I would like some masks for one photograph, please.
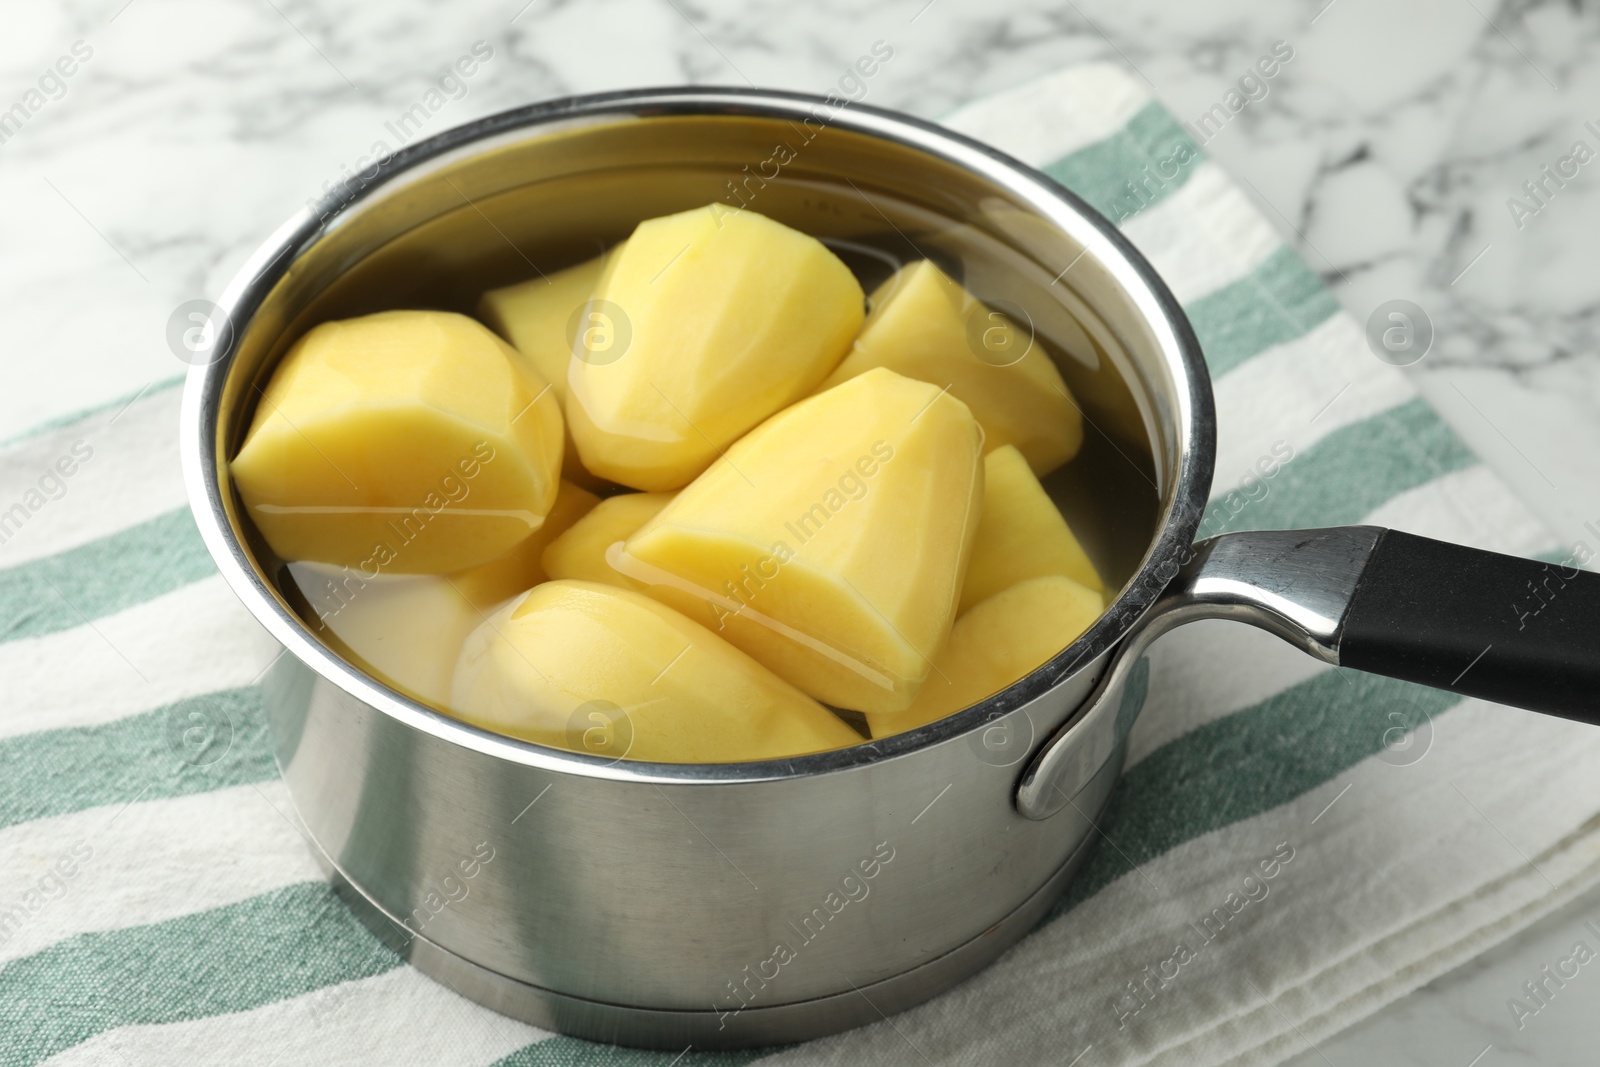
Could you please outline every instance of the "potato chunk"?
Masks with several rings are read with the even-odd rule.
[[[1026,579],[1050,575],[1066,576],[1097,592],[1105,591],[1101,578],[1068,525],[1016,447],[1006,446],[989,452],[985,459],[984,505],[961,598],[960,612]]]
[[[479,317],[534,364],[535,369],[549,382],[559,400],[566,402],[568,369],[572,357],[571,340],[568,335],[569,322],[590,300],[608,255],[601,255],[566,269],[484,293],[478,305]]]
[[[456,589],[480,611],[486,612],[508,599],[546,580],[547,575],[542,565],[542,556],[547,546],[585,516],[600,503],[600,499],[585,489],[564,479],[560,483],[556,499],[543,526],[499,558],[448,577]]]
[[[957,620],[935,669],[909,709],[898,714],[866,714],[874,739],[913,729],[959,711],[1016,682],[1055,656],[1092,625],[1105,608],[1101,594],[1065,577],[1053,575],[1025,580],[979,603]]]
[[[397,691],[438,709],[448,709],[455,664],[468,635],[483,621],[483,614],[444,577],[428,575],[379,575],[369,578],[352,568],[339,568],[325,564],[298,562],[287,565],[291,578],[310,606],[316,632],[342,656]]]
[[[554,273],[486,292],[480,299],[477,316],[533,363],[536,370],[547,380],[560,403],[565,406],[573,338],[568,334],[573,318],[589,303],[604,264],[611,252]],[[563,456],[562,477],[591,490],[605,483],[583,468],[567,427]]]
[[[600,756],[671,762],[727,762],[780,758],[860,743],[859,735],[830,712],[703,627],[643,595],[593,582],[555,581],[540,585],[490,618],[467,641],[456,669],[452,703],[456,715],[469,723],[514,737]]]
[[[543,556],[543,569],[550,578],[582,580],[612,584],[623,588],[640,589],[643,585],[617,572],[606,559],[612,545],[621,543],[662,510],[673,498],[673,493],[628,493],[606,499],[547,547]]]
[[[837,708],[896,712],[909,706],[948,634],[975,530],[983,488],[982,433],[966,406],[939,388],[878,368],[793,406],[754,430],[613,553],[613,567],[649,585],[648,592],[715,630],[800,689]]]
[[[644,222],[607,264],[595,289],[593,332],[605,338],[605,348],[591,354],[577,346],[569,369],[567,409],[572,435],[585,468],[599,475],[642,490],[676,490],[702,472],[727,446],[770,415],[811,391],[842,358],[862,320],[863,292],[848,268],[816,239],[749,211],[734,211],[718,204]]]
[[[475,566],[505,553],[541,526],[556,497],[562,447],[562,418],[555,395],[527,361],[476,320],[444,312],[395,311],[318,325],[288,351],[259,399],[254,421],[230,469],[249,515],[274,551],[287,560],[312,560],[391,573],[444,573]]]
[[[823,391],[875,367],[883,367],[945,388],[969,406],[986,433],[986,449],[1014,444],[1041,478],[1076,455],[1082,441],[1082,417],[1053,361],[1023,326],[1012,323],[1002,312],[990,310],[928,260],[908,263],[875,290],[869,299],[870,311],[850,353],[818,388]]]

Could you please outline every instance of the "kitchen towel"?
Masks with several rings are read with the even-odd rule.
[[[255,686],[276,653],[216,575],[187,512],[175,443],[177,382],[0,444],[0,942],[0,1064],[422,1065],[845,1064],[1265,1064],[1288,1058],[1513,933],[1600,880],[1600,731],[1326,666],[1241,625],[1202,622],[1164,637],[1150,653],[1150,699],[1132,737],[1128,772],[1099,824],[1092,858],[1044,923],[997,963],[944,996],[879,1024],[800,1046],[747,1053],[626,1051],[545,1033],[477,1008],[405,965],[355,922],[320,879],[272,762]],[[1369,352],[1362,331],[1180,124],[1119,69],[1098,65],[1069,70],[960,110],[947,123],[1041,168],[1113,218],[1163,275],[1191,317],[1215,377],[1220,438],[1216,481],[1203,532],[1367,522],[1546,560],[1587,559],[1589,545],[1564,550],[1421,400],[1405,376]],[[1465,1034],[1439,1061],[1466,1063],[1481,1051]]]

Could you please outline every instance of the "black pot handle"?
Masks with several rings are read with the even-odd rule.
[[[1573,566],[1542,562],[1478,550],[1392,530],[1384,530],[1371,551],[1344,619],[1338,642],[1339,662],[1346,667],[1600,725],[1600,575]]]
[[[1136,690],[1137,662],[1153,641],[1176,626],[1201,619],[1228,619],[1264,628],[1322,661],[1600,726],[1600,574],[1465,547],[1378,527],[1354,526],[1312,530],[1231,532],[1198,543],[1182,558],[1153,569],[1146,579],[1164,585],[1154,603],[1131,627],[1081,707],[1050,735],[1023,770],[1015,797],[1018,812],[1031,819],[1046,819],[1066,806],[1074,788],[1115,755],[1143,701],[1123,699]],[[1114,716],[1116,729],[1096,729],[1089,720]]]

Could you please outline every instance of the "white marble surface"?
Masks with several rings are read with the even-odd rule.
[[[968,99],[1080,60],[1107,58],[1130,64],[1180,117],[1193,120],[1278,39],[1296,52],[1268,92],[1208,143],[1360,320],[1385,299],[1406,297],[1426,308],[1438,332],[1433,351],[1411,371],[1431,399],[1567,542],[1594,538],[1582,524],[1600,521],[1600,306],[1598,161],[1585,166],[1519,228],[1505,202],[1581,139],[1600,152],[1600,12],[1553,0],[1497,6],[1485,0],[1194,0],[902,0],[808,4],[690,0],[395,0],[63,0],[10,9],[0,41],[0,112],[12,106],[79,40],[92,53],[0,150],[0,439],[59,413],[131,393],[181,371],[164,338],[168,315],[184,299],[214,296],[251,248],[325,182],[369,150],[452,62],[483,40],[494,54],[429,121],[426,134],[495,110],[556,94],[685,81],[826,90],[876,38],[892,43],[896,56],[872,82],[867,101],[935,118]],[[1592,1062],[1600,978],[1577,982],[1519,1032],[1503,1004],[1600,909],[1599,892],[1296,1062],[1470,1064]]]

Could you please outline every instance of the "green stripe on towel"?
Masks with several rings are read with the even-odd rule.
[[[1324,672],[1250,708],[1203,725],[1155,750],[1121,777],[1096,837],[1114,842],[1115,849],[1097,849],[1045,921],[1053,921],[1127,872],[1190,840],[1287,804],[1385,748],[1385,735],[1402,723],[1421,744],[1423,722],[1462,702],[1457,695],[1371,675],[1338,669]]]
[[[1120,132],[1041,168],[1044,173],[1068,188],[1113,222],[1120,222],[1169,197],[1188,181],[1205,155],[1160,103],[1153,101],[1140,109]]]
[[[1359,523],[1373,511],[1395,497],[1455,471],[1477,464],[1479,460],[1422,399],[1415,400],[1341,428],[1281,465],[1275,477],[1260,480],[1253,492],[1266,492],[1253,500],[1242,487],[1217,494],[1207,506],[1198,537],[1239,530],[1296,529]]]
[[[113,418],[136,401],[183,385],[187,374],[181,374],[170,378],[159,380],[131,393],[124,394],[110,401],[57,416],[36,424],[0,442],[1,449],[77,423],[87,421],[99,415],[110,412]]]
[[[402,961],[371,935],[322,882],[293,885],[230,905],[145,926],[79,935],[0,967],[0,1066],[29,1067],[103,1032],[127,1025],[174,1023],[249,1010],[346,981],[375,976],[399,966]]]
[[[0,740],[0,827],[105,806],[195,794],[235,785],[272,780],[277,774],[257,688],[249,687],[209,693],[105,724],[32,733]]]
[[[147,601],[217,572],[187,507],[181,507],[119,532],[62,552],[0,571],[0,641],[40,636],[76,627]]]
[[[1282,247],[1242,278],[1187,305],[1185,309],[1198,338],[1214,380],[1266,349],[1298,339],[1333,316],[1340,309],[1337,300],[1290,248]]]

